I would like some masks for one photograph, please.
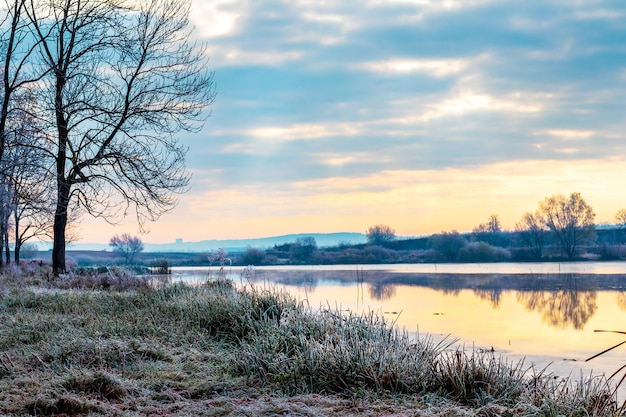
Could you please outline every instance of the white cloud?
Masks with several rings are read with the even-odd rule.
[[[411,5],[435,11],[455,11],[474,7],[492,2],[489,0],[370,0],[368,4],[376,6],[396,4],[403,5]]]
[[[190,19],[200,36],[206,39],[211,39],[231,35],[234,33],[237,20],[242,16],[245,6],[241,1],[225,0],[199,1],[197,0],[193,2],[193,7],[190,15]]]
[[[378,164],[392,161],[391,156],[382,156],[377,153],[358,152],[356,151],[348,154],[334,153],[326,153],[315,155],[311,155],[312,160],[331,167],[341,167],[350,164],[361,164],[376,163]]]
[[[380,61],[365,62],[356,67],[370,71],[381,73],[415,73],[413,72],[424,73],[438,78],[458,73],[464,70],[468,65],[468,61],[464,60],[430,60],[410,59],[395,59]]]
[[[403,115],[398,111],[398,117],[391,118],[385,121],[390,124],[414,124],[428,122],[432,120],[453,116],[457,116],[480,112],[532,113],[537,113],[543,111],[544,105],[539,97],[518,93],[509,94],[500,98],[488,94],[469,91],[463,91],[451,97],[426,105],[423,111],[420,110],[407,112]],[[417,108],[409,103],[405,103],[395,106],[401,108]]]
[[[298,124],[282,127],[260,127],[251,129],[247,131],[248,135],[259,139],[268,140],[274,142],[281,142],[297,140],[305,140],[331,136],[352,136],[361,133],[360,123],[355,124],[347,123],[330,123],[322,124]]]
[[[594,10],[582,10],[575,13],[575,18],[583,20],[612,20],[621,19],[624,17],[624,13],[620,11],[615,10],[603,9],[598,9]]]
[[[254,51],[242,49],[236,47],[210,46],[208,49],[208,54],[211,58],[211,63],[217,67],[255,65],[274,66],[279,66],[289,62],[298,61],[302,59],[305,54],[301,51],[284,51],[276,50]]]
[[[557,129],[554,130],[547,130],[540,133],[542,133],[551,136],[568,140],[579,140],[589,138],[597,133],[591,130],[577,130]]]

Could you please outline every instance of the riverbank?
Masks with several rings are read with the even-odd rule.
[[[389,322],[375,315],[356,316],[329,309],[316,313],[287,295],[249,286],[239,290],[226,280],[195,287],[168,284],[156,289],[151,283],[121,272],[83,278],[74,276],[48,280],[40,270],[28,274],[3,274],[0,278],[0,412],[4,415],[185,415],[204,416],[243,415],[343,416],[544,415],[617,415],[617,407],[603,380],[564,380],[528,371],[523,363],[508,365],[488,352],[460,352],[426,339],[415,341],[396,331]]]

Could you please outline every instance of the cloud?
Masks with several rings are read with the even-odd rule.
[[[339,230],[362,231],[372,224],[388,223],[402,235],[418,235],[448,230],[469,231],[494,212],[499,214],[506,228],[512,228],[526,211],[534,211],[543,198],[560,193],[580,192],[596,211],[598,221],[610,221],[621,204],[606,199],[605,194],[626,187],[626,180],[621,174],[625,160],[617,158],[606,160],[585,160],[574,163],[559,160],[541,161],[524,161],[463,168],[395,170],[367,174],[357,178],[340,176],[277,184],[270,186],[253,181],[239,187],[226,187],[192,194],[189,199],[189,210],[184,217],[196,219],[200,223],[211,224],[215,234],[244,237],[259,236],[277,231],[318,230],[327,232]],[[247,230],[238,230],[238,223],[249,225]],[[261,230],[256,234],[250,234],[249,230]]]
[[[391,60],[372,62],[365,62],[357,66],[369,71],[386,74],[401,73],[410,73],[414,72],[423,73],[436,77],[443,77],[460,72],[467,67],[467,62],[463,60],[430,60],[408,59],[391,59]]]
[[[238,219],[249,235],[268,224],[284,231],[300,232],[306,224],[319,231],[362,230],[373,223],[398,221],[396,228],[404,234],[456,228],[463,230],[485,220],[485,206],[501,211],[502,218],[512,223],[543,196],[557,192],[582,191],[599,207],[616,205],[614,194],[624,186],[615,157],[626,153],[623,99],[626,95],[625,2],[601,0],[591,2],[552,0],[534,2],[407,0],[319,2],[309,0],[193,1],[192,21],[206,43],[219,94],[203,132],[180,140],[190,146],[189,167],[195,174],[192,193],[182,199],[183,217],[197,216],[229,236],[234,235]],[[209,219],[230,219],[222,225]],[[468,218],[461,220],[459,205]]]
[[[596,132],[589,130],[578,130],[556,129],[548,130],[542,133],[555,137],[560,138],[567,140],[578,140],[587,139],[593,136]]]
[[[231,35],[235,32],[238,19],[242,16],[242,11],[241,2],[236,0],[213,0],[209,2],[205,1],[194,1],[192,11],[190,15],[191,22],[194,26],[198,37],[205,39],[212,39]]]

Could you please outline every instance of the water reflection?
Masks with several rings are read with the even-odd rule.
[[[626,310],[626,292],[622,292],[618,294],[616,298],[617,304],[622,310]]]
[[[624,349],[616,349],[586,364],[585,359],[621,341],[620,335],[605,333],[593,333],[594,329],[611,329],[622,330],[626,317],[626,274],[552,273],[498,273],[488,266],[488,272],[476,273],[429,273],[398,265],[396,270],[382,270],[330,267],[326,269],[315,267],[275,270],[268,268],[257,269],[254,277],[255,285],[271,285],[303,299],[313,308],[335,306],[355,312],[378,312],[384,315],[393,314],[393,322],[409,331],[458,339],[467,346],[490,349],[506,354],[514,360],[524,358],[540,368],[560,369],[560,375],[587,373],[591,370],[611,373],[626,362]],[[194,270],[189,272],[179,271],[180,279],[193,279],[192,271],[206,281],[206,271]],[[234,268],[232,279],[239,280],[239,272]],[[535,266],[524,264],[520,268],[538,270]],[[571,269],[571,265],[564,265],[563,270]],[[626,263],[621,263],[622,270],[626,270]],[[585,263],[585,268],[593,269]]]
[[[497,309],[500,307],[500,303],[502,298],[503,290],[499,288],[493,289],[476,289],[472,292],[480,299],[484,300],[489,301],[493,309]]]
[[[555,285],[561,289],[553,290],[533,289],[517,292],[516,299],[529,311],[535,311],[539,313],[545,323],[555,328],[564,328],[571,327],[577,330],[582,330],[595,313],[597,309],[597,294],[596,290],[598,283],[593,280],[580,278],[572,274],[563,274]],[[538,279],[534,284],[539,288],[546,284]]]
[[[386,303],[397,297],[397,288],[401,286],[428,288],[448,296],[459,296],[462,291],[470,290],[478,300],[487,301],[493,310],[501,309],[504,300],[503,295],[508,292],[514,294],[514,298],[528,313],[538,313],[545,324],[555,329],[566,329],[583,330],[597,312],[597,290],[621,290],[617,297],[617,305],[626,311],[626,275],[554,274],[452,274],[400,273],[392,271],[370,271],[358,273],[351,271],[297,271],[264,271],[261,275],[263,280],[269,280],[283,285],[300,287],[311,293],[320,285],[324,285],[359,286],[359,292],[365,282],[370,299]]]
[[[370,284],[368,289],[371,298],[380,301],[387,301],[391,299],[395,296],[396,292],[396,287],[394,284],[384,283],[377,283],[373,284]]]
[[[594,315],[597,309],[596,299],[598,294],[594,291],[560,290],[555,292],[541,291],[536,291],[518,292],[516,298],[530,312],[537,311],[541,316],[543,321],[552,327],[559,329],[570,327],[577,330],[582,330],[588,322]]]

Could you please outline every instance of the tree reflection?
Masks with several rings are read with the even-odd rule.
[[[626,292],[620,292],[617,296],[617,303],[620,309],[625,310],[626,310]]]
[[[396,289],[394,284],[384,283],[377,283],[375,284],[370,284],[368,290],[371,298],[380,301],[386,301],[390,299],[395,296]]]
[[[579,290],[576,285],[576,280],[570,278],[566,280],[566,284],[564,289],[548,291],[544,290],[538,290],[522,291],[518,292],[516,298],[529,312],[536,311],[541,315],[543,321],[549,325],[556,328],[566,328],[570,326],[577,330],[582,330],[586,324],[593,316],[597,309],[597,294],[595,290],[587,288],[583,291]]]
[[[501,298],[503,290],[498,288],[496,289],[474,289],[473,291],[476,296],[482,300],[488,300],[491,304],[492,308],[497,309],[500,307]]]
[[[294,273],[287,277],[273,278],[277,283],[283,285],[300,287],[309,293],[314,293],[319,283],[319,279],[314,274],[309,272],[303,273]]]

